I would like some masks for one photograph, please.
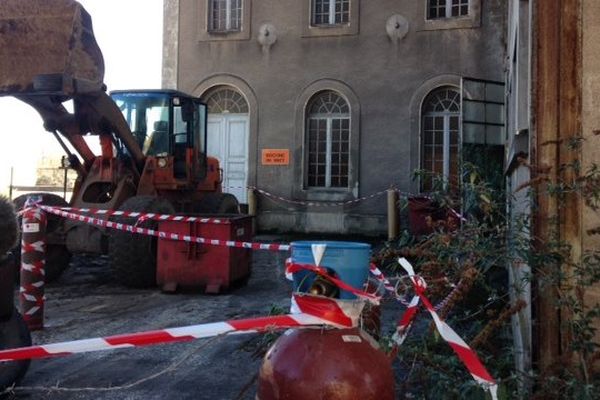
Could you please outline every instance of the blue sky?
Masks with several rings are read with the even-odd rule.
[[[109,90],[120,89],[159,88],[161,83],[162,37],[162,0],[78,0],[91,15],[96,38],[104,56],[106,70],[105,81]],[[0,193],[6,193],[9,184],[10,168],[14,166],[15,176],[15,184],[30,185],[34,183],[36,166],[39,159],[44,156],[55,156],[59,159],[62,152],[52,135],[43,129],[41,120],[36,112],[27,105],[12,98],[0,97],[0,133],[2,140],[0,147]]]

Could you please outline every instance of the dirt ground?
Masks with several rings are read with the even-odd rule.
[[[19,399],[85,400],[90,399],[194,399],[253,400],[256,393],[257,377],[265,341],[263,335],[246,334],[226,336],[183,343],[73,355],[66,357],[33,361],[26,376],[12,398]],[[253,253],[252,275],[247,285],[219,295],[208,295],[191,292],[164,295],[158,289],[146,290],[127,289],[113,282],[106,258],[83,256],[75,257],[68,271],[57,282],[47,286],[46,330],[32,334],[34,343],[41,344],[150,330],[266,315],[273,306],[288,309],[292,285],[285,279],[283,265],[288,253],[257,251]],[[384,311],[386,330],[398,314]],[[286,242],[281,237],[261,236],[258,241]]]

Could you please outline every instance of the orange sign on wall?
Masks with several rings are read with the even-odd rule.
[[[262,149],[262,165],[289,165],[289,149]]]

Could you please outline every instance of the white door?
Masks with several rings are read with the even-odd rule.
[[[240,203],[247,203],[247,197],[248,153],[249,119],[247,115],[233,114],[210,114],[208,117],[208,125],[207,152],[209,156],[215,157],[219,160],[220,166],[223,170],[223,191],[234,195]]]

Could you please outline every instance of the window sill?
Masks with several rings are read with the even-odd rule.
[[[316,37],[339,36],[350,36],[358,34],[358,27],[353,25],[345,24],[339,24],[335,25],[311,25],[305,28],[301,36],[305,38]]]
[[[222,36],[236,34],[242,33],[241,32],[241,30],[210,30],[207,32],[209,35]]]
[[[340,23],[338,24],[312,24],[311,23],[310,28],[315,29],[332,29],[336,28],[340,29],[349,29],[350,26],[349,23]]]
[[[305,188],[298,194],[303,200],[314,201],[319,201],[328,202],[326,201],[339,202],[346,201],[355,199],[355,197],[350,189],[344,188]]]
[[[245,32],[243,31],[206,31],[201,34],[199,38],[200,41],[233,41],[250,40],[249,33]]]
[[[417,30],[421,31],[442,30],[457,29],[476,28],[480,27],[480,19],[476,18],[473,16],[464,16],[460,17],[455,17],[436,19],[425,20],[422,25]]]

